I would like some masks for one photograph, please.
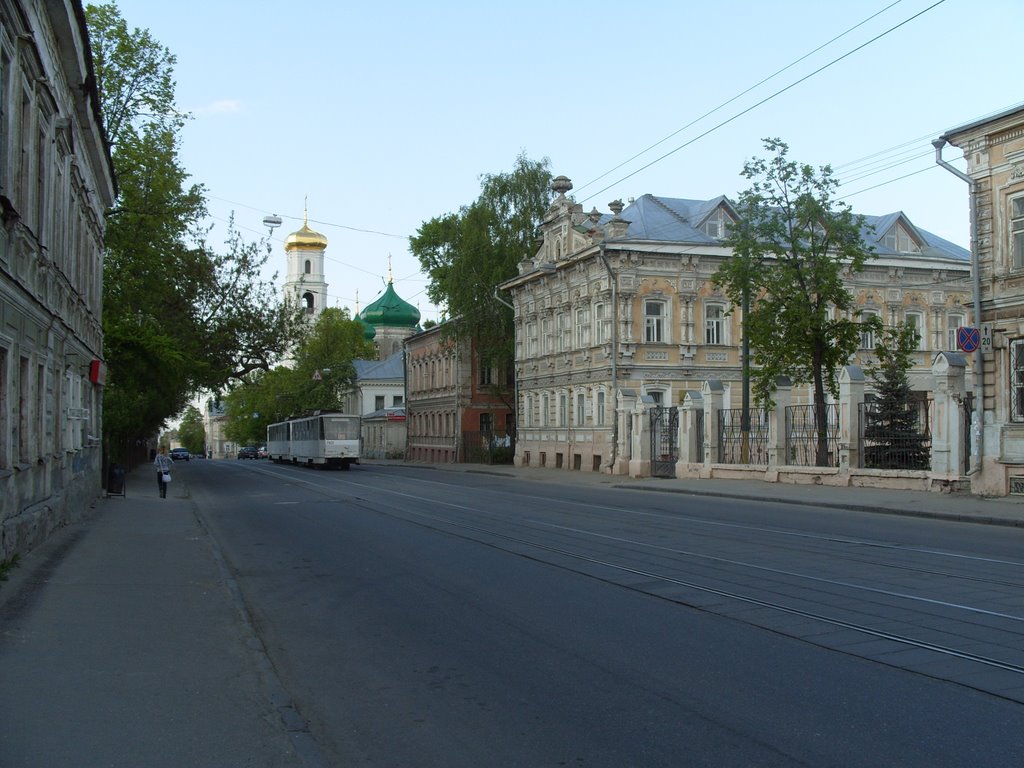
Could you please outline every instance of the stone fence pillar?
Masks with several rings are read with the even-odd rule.
[[[787,409],[792,403],[792,383],[788,377],[779,377],[776,381],[776,385],[774,397],[775,405],[768,415],[768,433],[769,437],[768,456],[768,467],[772,468],[788,464],[789,460],[786,453],[787,437]]]
[[[848,365],[843,367],[839,374],[839,474],[848,474],[860,466],[860,452],[859,417],[861,405],[864,401],[865,377],[862,369],[856,365]]]
[[[623,475],[628,474],[633,442],[632,438],[633,414],[638,399],[635,391],[631,389],[620,389],[617,394],[616,414],[618,435],[617,440],[615,465],[610,472],[615,475]]]
[[[691,390],[684,397],[680,413],[679,424],[679,456],[677,470],[677,477],[681,467],[694,464],[704,464],[704,437],[698,429],[698,419],[703,425],[704,411],[703,394]]]
[[[657,404],[651,395],[642,395],[635,399],[634,409],[631,415],[633,424],[631,429],[632,443],[629,466],[629,476],[634,477],[649,477],[651,473],[651,440],[650,412]]]
[[[703,383],[701,391],[704,407],[704,456],[701,477],[711,477],[711,465],[719,461],[719,412],[723,409],[724,393],[724,386],[720,380],[710,380]]]
[[[966,359],[962,353],[939,352],[933,360],[932,371],[935,381],[934,399],[931,416],[931,468],[933,476],[941,480],[958,480],[963,473],[965,453],[968,449],[966,432],[962,409],[966,393]]]

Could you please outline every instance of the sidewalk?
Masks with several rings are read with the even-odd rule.
[[[64,528],[22,559],[0,586],[0,763],[6,768],[26,768],[94,765],[156,768],[190,766],[313,766],[321,764],[265,656],[214,541],[197,518],[181,471],[175,473],[166,499],[159,498],[154,471],[147,464],[126,475],[126,496],[100,499],[86,521]]]

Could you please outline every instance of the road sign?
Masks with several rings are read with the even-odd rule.
[[[975,352],[979,347],[981,342],[979,330],[977,328],[960,326],[957,330],[957,346],[961,351],[968,352]]]
[[[980,334],[980,347],[983,352],[991,352],[993,343],[992,334],[992,323],[982,323],[979,328]]]

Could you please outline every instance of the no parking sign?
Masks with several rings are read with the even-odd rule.
[[[980,331],[976,328],[962,326],[957,328],[957,346],[961,351],[968,352],[974,352],[979,348],[981,341]]]

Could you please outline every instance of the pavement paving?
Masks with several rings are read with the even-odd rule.
[[[127,474],[124,496],[100,499],[85,520],[60,530],[18,562],[0,587],[0,764],[6,768],[52,768],[98,766],[161,768],[247,766],[323,766],[316,747],[275,675],[249,619],[232,576],[195,510],[180,472],[175,473],[166,498],[159,498],[155,472],[147,465]]]
[[[208,534],[179,472],[165,499],[159,498],[153,470],[146,465],[126,474],[124,496],[100,499],[83,522],[64,528],[23,558],[0,587],[0,764],[7,768],[97,765],[158,768],[244,766],[320,766],[326,763],[272,668],[214,538]],[[1024,498],[984,499],[968,494],[783,484],[754,481],[614,477],[594,472],[502,466],[407,464],[403,462],[369,462],[518,477],[542,482],[577,483],[648,491],[748,499],[1009,526],[1024,526]]]

